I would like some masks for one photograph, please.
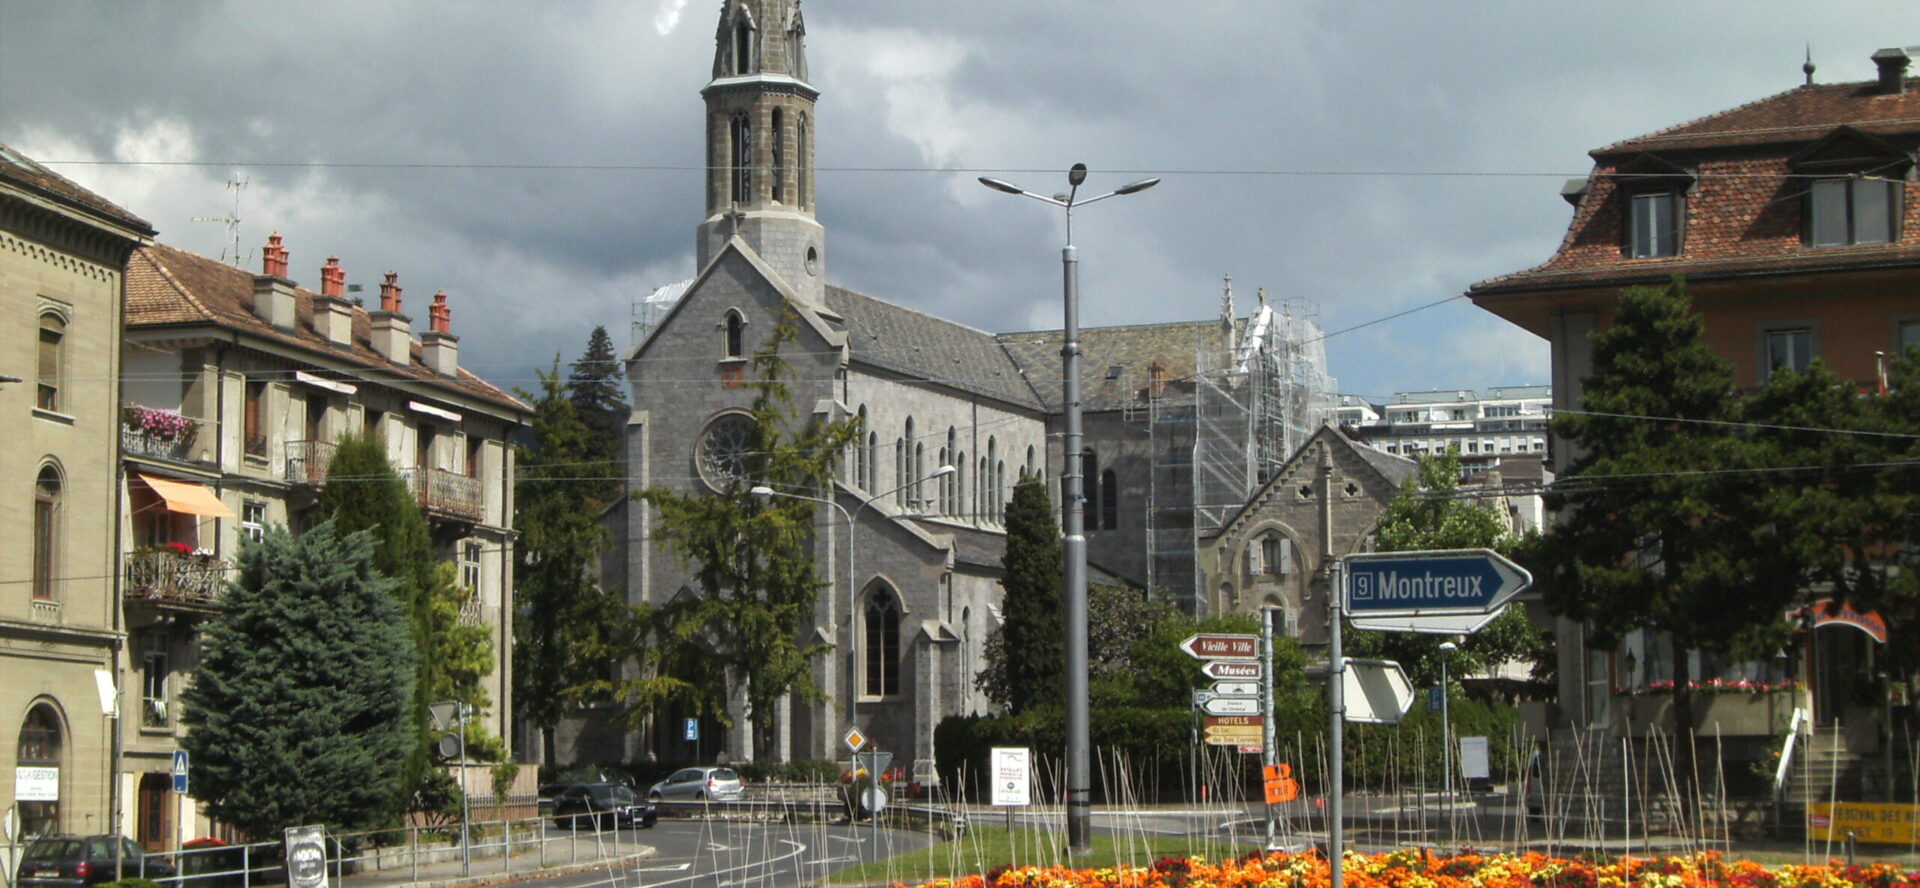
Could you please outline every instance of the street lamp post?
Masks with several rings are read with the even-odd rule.
[[[1438,645],[1441,655],[1441,703],[1443,754],[1443,803],[1448,825],[1448,839],[1451,844],[1455,838],[1455,828],[1453,802],[1453,750],[1450,732],[1450,695],[1448,669],[1451,656],[1458,646],[1451,640]]]
[[[1090,790],[1087,631],[1087,590],[1083,492],[1078,303],[1078,260],[1071,230],[1074,209],[1113,197],[1141,192],[1160,183],[1158,178],[1139,180],[1088,200],[1077,200],[1077,191],[1087,175],[1086,164],[1075,163],[1068,172],[1069,192],[1052,197],[1030,192],[1002,180],[980,176],[981,184],[1001,192],[1028,197],[1064,209],[1066,221],[1066,243],[1062,251],[1064,319],[1063,342],[1063,412],[1064,416],[1063,503],[1063,555],[1065,582],[1067,741],[1066,759],[1067,825],[1069,851],[1090,852]]]
[[[848,688],[847,715],[850,728],[857,727],[856,711],[859,691],[857,682],[859,634],[857,630],[857,576],[854,565],[853,533],[857,516],[873,503],[901,490],[955,473],[956,469],[953,465],[944,465],[927,475],[885,491],[868,496],[854,509],[850,511],[833,499],[779,491],[765,484],[755,485],[748,492],[755,497],[781,497],[825,504],[839,511],[847,523],[848,611],[847,616],[848,666],[845,676]],[[878,786],[878,775],[874,775],[875,785]],[[857,762],[851,767],[857,769]]]

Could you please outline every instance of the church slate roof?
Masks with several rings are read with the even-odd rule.
[[[1142,394],[1151,383],[1150,368],[1157,362],[1163,367],[1168,396],[1190,392],[1200,348],[1222,349],[1220,320],[1216,320],[1086,328],[1081,330],[1081,369],[1083,409],[1090,411],[1116,410],[1146,402]],[[1062,398],[1060,329],[1003,334],[997,337],[1047,405],[1058,405]],[[1235,319],[1233,332],[1237,338],[1244,328],[1244,320]]]
[[[530,406],[462,368],[457,378],[442,377],[424,364],[417,339],[407,366],[393,365],[371,347],[371,319],[358,304],[353,309],[353,347],[335,347],[313,328],[313,291],[295,287],[297,323],[292,331],[275,328],[253,313],[253,275],[243,269],[171,247],[157,244],[139,249],[130,257],[126,274],[126,325],[130,331],[160,326],[208,324],[291,345],[324,355],[324,359],[369,369],[368,381],[402,380],[429,384],[515,412],[530,412]]]
[[[830,286],[826,289],[828,308],[839,316],[845,327],[854,362],[909,377],[921,379],[1029,409],[1045,410],[1031,380],[1023,378],[1021,368],[992,334],[847,289]]]

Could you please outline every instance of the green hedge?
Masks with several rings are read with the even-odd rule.
[[[1097,710],[1090,722],[1090,743],[1093,750],[1094,798],[1102,800],[1123,794],[1118,786],[1108,787],[1116,761],[1126,767],[1129,787],[1124,794],[1150,802],[1167,793],[1179,793],[1188,764],[1192,727],[1190,709],[1113,707]],[[1058,762],[1065,749],[1064,711],[1058,708],[1042,708],[1012,716],[979,716],[949,717],[937,726],[934,739],[936,763],[945,792],[963,791],[970,800],[986,798],[985,777],[992,747],[1024,747],[1034,749],[1043,783],[1058,772]]]

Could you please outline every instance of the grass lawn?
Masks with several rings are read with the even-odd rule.
[[[835,872],[829,880],[836,884],[916,883],[983,872],[1005,864],[1046,865],[1070,863],[1077,868],[1099,868],[1119,864],[1146,865],[1163,857],[1200,855],[1211,859],[1253,851],[1256,845],[1234,846],[1210,837],[1133,834],[1093,834],[1091,855],[1069,859],[1064,856],[1065,835],[1025,827],[1009,831],[1005,826],[976,824],[960,838],[870,864]]]

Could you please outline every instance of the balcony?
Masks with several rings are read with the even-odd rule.
[[[167,549],[135,551],[126,558],[126,598],[171,604],[205,606],[215,605],[227,579],[228,565],[225,561],[209,556],[187,554]]]
[[[440,469],[409,468],[401,471],[401,475],[423,510],[434,516],[477,522],[484,519],[485,512],[480,481],[476,478]]]
[[[127,404],[122,409],[121,440],[122,452],[128,455],[185,463],[194,462],[191,449],[197,438],[198,422],[175,411]]]
[[[285,449],[287,453],[285,479],[290,483],[318,487],[323,485],[326,480],[328,469],[336,448],[334,442],[302,440],[290,442]]]

